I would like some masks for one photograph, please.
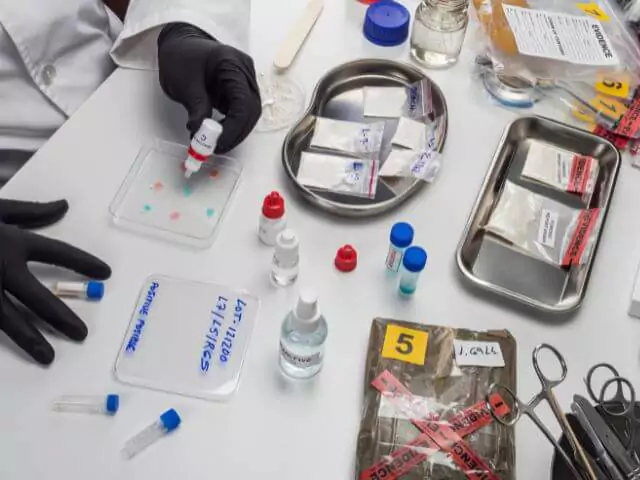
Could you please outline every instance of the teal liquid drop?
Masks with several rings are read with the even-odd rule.
[[[414,294],[416,290],[416,287],[400,284],[399,287],[399,293],[405,296],[410,296]]]

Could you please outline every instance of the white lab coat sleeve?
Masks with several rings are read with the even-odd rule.
[[[125,20],[124,26],[111,51],[112,58],[119,66],[142,69],[157,69],[157,38],[163,26],[173,22],[182,22],[191,24],[205,31],[221,42],[247,51],[251,8],[251,0],[131,0]]]

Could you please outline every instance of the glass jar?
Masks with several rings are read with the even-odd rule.
[[[463,43],[468,23],[468,14],[469,0],[422,0],[416,11],[411,39],[411,56],[420,64],[429,68],[446,68],[456,63],[458,59]]]

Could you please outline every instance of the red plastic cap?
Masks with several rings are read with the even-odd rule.
[[[270,219],[278,219],[284,216],[285,212],[285,203],[283,198],[277,191],[273,191],[265,197],[262,208],[262,212],[264,216]]]
[[[342,272],[351,272],[356,268],[357,264],[357,251],[350,245],[345,245],[338,249],[335,259],[335,265],[338,270]]]

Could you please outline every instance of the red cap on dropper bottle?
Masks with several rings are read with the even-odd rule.
[[[337,269],[342,272],[351,272],[356,268],[357,264],[357,251],[350,245],[345,245],[337,251],[336,256],[334,262]]]
[[[285,210],[285,203],[283,198],[277,191],[273,191],[265,197],[262,208],[262,212],[265,217],[271,219],[278,219],[284,216]]]

